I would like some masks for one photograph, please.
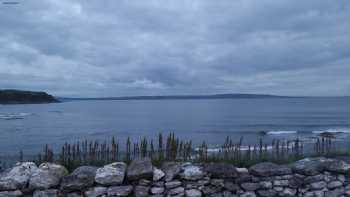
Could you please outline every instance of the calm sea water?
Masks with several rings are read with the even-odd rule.
[[[110,140],[112,136],[116,136],[119,142],[124,142],[128,136],[137,141],[142,137],[155,138],[159,132],[167,133],[172,130],[177,136],[183,139],[191,139],[197,144],[204,140],[213,146],[224,142],[227,135],[238,141],[240,136],[244,136],[244,143],[255,143],[261,136],[266,142],[274,138],[293,139],[298,137],[305,140],[310,139],[325,131],[334,132],[341,143],[350,143],[350,99],[346,98],[293,98],[291,99],[235,99],[201,100],[170,100],[136,101],[76,101],[53,104],[27,105],[0,105],[0,154],[16,154],[22,149],[25,154],[36,153],[41,150],[45,143],[57,148],[63,143],[86,139]],[[262,136],[260,131],[264,131],[267,135]]]

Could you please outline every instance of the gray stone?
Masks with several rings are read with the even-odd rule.
[[[97,168],[96,167],[88,166],[81,166],[75,170],[69,175],[62,178],[61,185],[62,190],[66,191],[70,191],[81,190],[85,188],[93,186],[95,178]]]
[[[186,195],[183,193],[179,193],[181,194],[177,194],[170,196],[173,197],[184,197]],[[170,195],[166,196],[169,197],[169,196]]]
[[[325,168],[328,171],[337,173],[346,174],[350,174],[350,164],[344,161],[340,160],[335,160],[328,162]]]
[[[210,178],[206,177],[203,178],[203,179],[196,181],[199,185],[208,185],[210,182]]]
[[[339,197],[343,195],[344,195],[344,188],[338,188],[330,191],[326,191],[325,193],[325,197]]]
[[[167,193],[168,195],[172,195],[183,194],[185,190],[184,191],[184,187],[178,187],[176,188],[170,189]]]
[[[201,167],[192,165],[188,165],[190,166],[185,166],[183,170],[183,173],[181,175],[182,178],[188,180],[197,180],[201,179],[204,175],[204,173]]]
[[[288,186],[289,185],[289,181],[287,180],[275,180],[274,182],[273,180],[273,185],[276,186]]]
[[[330,196],[325,196],[325,192],[321,190],[319,191],[314,191],[314,193],[315,197],[325,197],[323,196],[328,197],[332,197]]]
[[[47,189],[55,187],[59,185],[62,178],[62,177],[67,175],[68,173],[67,169],[64,166],[56,164],[50,163],[44,163],[39,166],[39,167],[31,176],[29,182],[29,188],[34,189]]]
[[[223,197],[223,195],[220,191],[219,193],[215,193],[210,195],[210,197]]]
[[[150,188],[146,186],[136,186],[134,190],[134,196],[137,197],[145,197],[149,196],[149,190]]]
[[[297,191],[296,189],[286,188],[285,188],[282,193],[282,196],[287,197],[294,197],[296,195]]]
[[[324,192],[322,191],[308,191],[310,192],[306,192],[303,196],[304,197],[323,197],[324,196]]]
[[[166,182],[165,185],[167,189],[170,189],[181,186],[182,184],[182,182],[175,180],[174,181]]]
[[[334,161],[333,160],[322,157],[318,157],[316,158],[306,158],[295,162],[291,164],[290,165],[293,171],[300,174],[312,176],[312,175],[316,175],[325,170],[326,166],[328,166],[330,162]]]
[[[146,179],[140,179],[138,183],[139,185],[148,186],[151,184],[151,181]]]
[[[4,191],[0,192],[0,197],[19,197],[23,195],[21,191],[19,190],[15,190],[17,191]]]
[[[33,196],[34,197],[59,197],[60,195],[60,194],[59,190],[55,189],[51,189],[47,190],[38,190],[34,191]]]
[[[289,180],[289,186],[292,188],[298,188],[302,187],[302,186],[304,183],[304,178],[300,176],[295,175],[290,179]]]
[[[273,187],[273,189],[277,192],[282,192],[284,188],[282,187]]]
[[[252,183],[246,182],[248,183],[242,183],[241,186],[245,191],[254,191],[260,188],[260,184],[258,183]]]
[[[213,186],[203,186],[205,187],[201,188],[201,190],[205,196],[216,193],[221,191],[221,188],[220,188]]]
[[[162,164],[162,168],[161,168],[165,174],[165,179],[166,181],[170,181],[177,177],[180,174],[182,165],[180,163],[176,162],[165,162]]]
[[[86,191],[84,193],[86,197],[99,197],[107,194],[107,187],[102,187],[98,186],[96,187],[90,188]]]
[[[329,182],[331,182],[337,180],[336,177],[335,177],[331,175],[327,173],[329,172],[324,172],[324,181]]]
[[[270,189],[268,190],[258,190],[257,193],[259,196],[264,197],[273,197],[277,195],[277,192],[274,190]]]
[[[312,176],[308,176],[304,179],[304,183],[306,184],[310,184],[316,182],[324,181],[324,176],[323,174],[319,174],[317,175]]]
[[[345,193],[346,196],[350,196],[350,190],[346,190]]]
[[[151,193],[154,194],[161,194],[165,191],[164,187],[152,187],[151,189]]]
[[[201,197],[202,196],[202,192],[196,189],[189,189],[191,190],[186,190],[185,193],[186,197]]]
[[[253,178],[253,176],[248,174],[243,174],[239,176],[235,179],[237,183],[251,182]]]
[[[82,197],[84,196],[80,193],[82,192],[74,192],[66,194],[66,196],[64,197]]]
[[[323,181],[319,181],[321,182],[315,182],[310,184],[310,189],[315,190],[319,190],[327,187],[327,183]]]
[[[165,173],[161,170],[155,167],[153,169],[153,181],[158,181],[162,179],[165,175]]]
[[[198,182],[186,182],[184,183],[185,185],[185,189],[196,189],[204,185],[199,184]]]
[[[112,186],[107,189],[107,192],[108,196],[128,196],[133,191],[133,187],[128,185],[129,186]]]
[[[23,163],[18,163],[12,168],[0,174],[0,191],[11,190],[15,190],[24,188],[27,185],[32,174],[38,170],[38,167],[32,162],[21,162]]]
[[[156,182],[152,182],[154,183],[151,185],[158,187],[162,187],[166,184],[164,182],[160,181]]]
[[[271,189],[272,187],[272,182],[270,181],[263,181],[258,184],[260,184],[260,188],[265,189]]]
[[[241,197],[256,197],[256,194],[253,192],[244,192],[244,193],[239,196]]]
[[[68,170],[63,166],[58,164],[46,162],[44,163],[43,163],[39,165],[39,169],[50,171],[51,173],[56,174],[56,175],[61,177],[67,175],[68,175]]]
[[[210,182],[211,185],[218,187],[224,187],[224,179],[212,179]]]
[[[249,172],[250,171],[246,168],[236,168],[237,173],[240,174],[248,174]]]
[[[224,188],[232,192],[235,192],[239,190],[240,189],[238,185],[232,182],[225,182],[224,184]]]
[[[142,179],[152,179],[153,177],[153,166],[150,159],[148,158],[145,158],[141,159],[136,159],[132,161],[128,167],[127,172],[127,177],[129,181],[137,180]]]
[[[101,168],[98,168],[96,172],[95,179],[96,182],[102,185],[110,186],[111,185],[119,185],[123,183],[126,171],[127,165],[123,162],[116,162],[105,166]]]
[[[223,191],[222,194],[223,197],[238,197],[232,193],[233,192],[227,191]]]
[[[262,162],[264,163],[260,163],[253,166],[249,169],[249,172],[253,174],[253,175],[265,177],[270,176],[274,176],[287,175],[292,173],[291,169],[289,167],[282,165],[278,165],[273,163],[267,162]]]
[[[340,187],[344,186],[342,185],[344,184],[340,181],[333,181],[329,183],[328,182],[327,188],[330,189],[334,189]]]
[[[341,181],[343,184],[346,180],[346,177],[345,176],[341,174],[342,175],[339,175],[337,176],[337,180]]]
[[[211,177],[216,178],[234,178],[238,176],[238,172],[236,168],[233,165],[225,163],[210,163],[205,166],[205,171],[211,175]]]

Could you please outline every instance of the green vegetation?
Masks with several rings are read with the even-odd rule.
[[[331,156],[348,154],[345,151],[337,150],[334,141],[334,136],[319,136],[312,145],[306,151],[303,143],[298,139],[292,141],[278,140],[274,140],[269,144],[265,144],[261,138],[259,143],[254,145],[243,145],[243,136],[238,142],[234,142],[230,137],[227,137],[224,143],[220,147],[216,147],[215,150],[209,149],[207,143],[203,142],[199,147],[194,147],[191,140],[187,141],[181,140],[176,137],[174,133],[171,133],[163,139],[163,134],[159,134],[156,145],[153,140],[143,138],[140,142],[132,143],[128,137],[124,148],[120,148],[118,141],[113,137],[111,141],[100,143],[97,141],[84,141],[71,144],[66,143],[62,147],[60,153],[56,154],[47,144],[43,152],[38,155],[37,163],[46,162],[57,162],[65,166],[71,170],[82,165],[94,165],[99,166],[116,161],[123,161],[129,163],[132,159],[137,158],[150,157],[156,165],[164,161],[181,161],[204,162],[228,162],[240,167],[252,165],[259,162],[268,161],[279,163],[286,163],[301,159],[307,156]],[[23,159],[23,152],[21,156]]]

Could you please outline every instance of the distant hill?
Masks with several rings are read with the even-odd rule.
[[[262,94],[215,94],[213,95],[179,95],[159,96],[138,96],[118,97],[113,97],[93,98],[60,98],[58,99],[64,101],[83,100],[179,100],[200,99],[238,99],[259,98],[263,99],[264,98],[291,98],[286,96],[281,96]]]
[[[0,90],[0,104],[34,104],[45,103],[49,103],[60,102],[52,96],[44,92],[23,91],[20,90]]]

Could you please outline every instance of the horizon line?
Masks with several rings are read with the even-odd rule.
[[[189,94],[167,95],[149,95],[127,96],[117,96],[95,97],[78,97],[54,96],[58,99],[77,100],[169,100],[174,99],[172,100],[179,99],[237,99],[242,98],[240,99],[255,98],[310,98],[331,98],[350,97],[350,96],[287,96],[283,95],[265,94],[243,93],[224,93],[222,94]]]

